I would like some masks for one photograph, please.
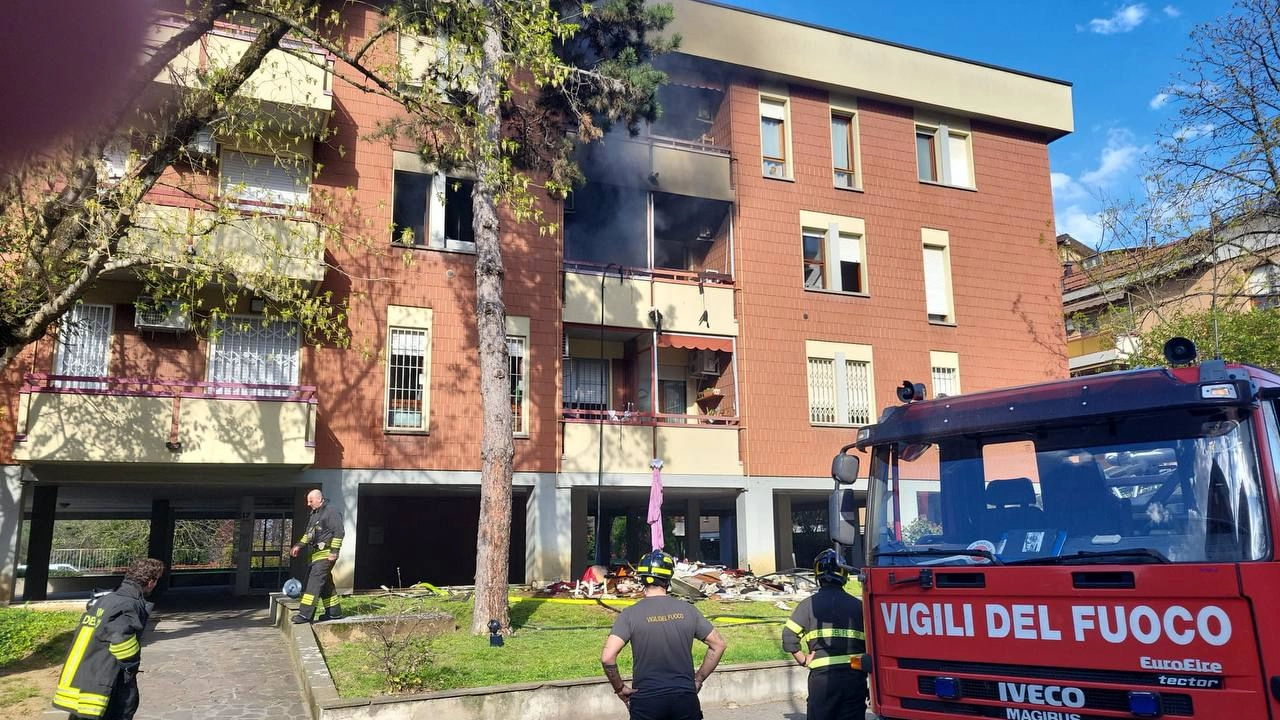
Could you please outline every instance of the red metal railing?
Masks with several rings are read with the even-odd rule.
[[[741,423],[737,416],[727,416],[695,414],[644,413],[633,411],[562,409],[562,421],[596,424],[602,422],[611,425],[665,426],[678,427],[722,426],[737,426]]]

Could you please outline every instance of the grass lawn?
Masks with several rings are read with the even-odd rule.
[[[513,633],[500,648],[490,647],[488,637],[469,635],[472,613],[472,601],[441,598],[398,598],[383,596],[357,596],[343,600],[344,612],[349,615],[443,612],[453,615],[459,629],[430,639],[418,638],[395,645],[394,650],[403,651],[395,663],[384,662],[389,653],[375,641],[332,643],[323,647],[328,665],[342,698],[362,697],[399,692],[414,692],[555,680],[602,677],[598,658],[612,621],[628,602],[607,600],[602,605],[513,598],[510,610]],[[701,601],[695,604],[725,636],[728,648],[721,665],[786,659],[780,645],[782,624],[791,613],[771,603]],[[618,661],[624,676],[631,672],[631,654],[628,646]],[[694,642],[694,663],[701,661],[706,645]]]
[[[69,648],[73,631],[81,613],[75,612],[29,610],[17,605],[17,607],[0,607],[0,718],[25,719],[35,717],[48,708],[61,664]]]

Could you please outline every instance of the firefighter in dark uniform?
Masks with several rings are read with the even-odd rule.
[[[299,612],[290,619],[294,623],[305,623],[313,621],[318,603],[324,606],[323,619],[336,619],[341,617],[341,609],[331,573],[343,541],[344,529],[342,514],[325,498],[319,489],[313,489],[308,493],[306,502],[311,511],[305,531],[298,543],[291,548],[291,555],[296,558],[302,550],[308,551],[310,564],[308,577],[300,602]]]
[[[140,638],[147,624],[150,608],[144,597],[153,590],[164,571],[163,562],[148,558],[133,562],[127,570],[123,582],[117,590],[91,599],[77,627],[71,649],[58,679],[53,706],[69,712],[71,718],[92,718],[102,720],[132,720],[138,708],[140,700],[136,678],[141,659]]]
[[[820,585],[819,590],[796,607],[783,629],[782,646],[800,664],[809,668],[807,710],[807,720],[864,720],[867,700],[866,674],[850,667],[850,660],[865,653],[863,614],[861,601],[843,590],[848,577],[835,550],[828,549],[820,552],[815,561],[815,575]]]

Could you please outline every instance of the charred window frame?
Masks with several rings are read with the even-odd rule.
[[[472,193],[475,181],[467,178],[447,176],[442,173],[429,173],[398,169],[393,173],[393,223],[392,242],[404,246],[474,252]]]

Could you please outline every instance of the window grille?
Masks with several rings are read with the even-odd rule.
[[[281,321],[263,322],[259,316],[232,316],[214,321],[215,338],[211,343],[208,378],[211,382],[245,384],[297,385],[298,380],[299,356],[299,335],[296,323]],[[247,394],[266,397],[282,397],[290,394],[286,389],[234,388],[214,388],[213,392],[221,394]]]
[[[835,424],[837,416],[835,378],[835,364],[833,359],[809,357],[808,362],[808,371],[811,424]]]
[[[864,425],[871,423],[870,378],[870,372],[869,363],[860,361],[845,360],[847,403],[847,424]]]
[[[957,380],[957,369],[953,367],[932,367],[933,397],[952,396],[959,394],[959,390]]]
[[[510,395],[512,414],[512,426],[514,434],[524,434],[528,432],[525,410],[527,379],[525,375],[526,338],[519,336],[507,336],[507,341],[509,361]]]
[[[386,428],[420,430],[426,428],[425,387],[425,364],[428,330],[391,327],[389,333]]]
[[[606,361],[598,359],[573,358],[565,361],[563,365],[563,404],[566,409],[593,410],[606,410],[605,398],[606,394]]]
[[[109,305],[97,305],[77,304],[64,316],[60,325],[58,338],[59,348],[56,374],[63,375],[105,377],[108,373],[108,364],[113,308]],[[86,381],[58,381],[57,387],[85,389],[104,389],[105,383]]]

